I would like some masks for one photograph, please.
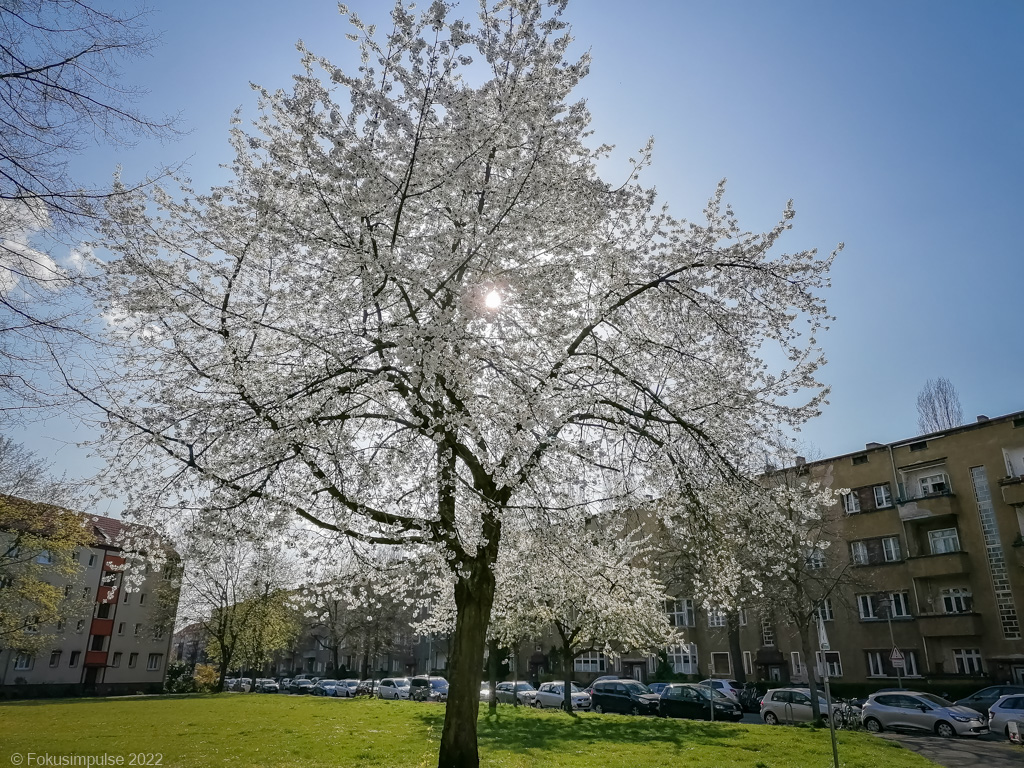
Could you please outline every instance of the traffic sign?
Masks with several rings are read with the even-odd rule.
[[[890,656],[890,660],[892,667],[900,669],[905,668],[905,656],[897,647],[893,647]]]

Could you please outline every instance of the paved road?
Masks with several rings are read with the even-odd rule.
[[[992,735],[976,738],[943,739],[935,736],[886,732],[878,736],[898,742],[904,746],[947,768],[1021,768],[1024,764],[1024,747],[1012,745],[1003,738]]]

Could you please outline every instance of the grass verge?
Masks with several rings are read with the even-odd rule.
[[[434,767],[444,713],[439,705],[394,701],[329,699],[291,696],[222,694],[217,696],[155,697],[0,703],[0,766],[9,765],[40,766],[39,756],[108,756],[106,765],[120,755],[125,766],[157,765],[156,758],[132,761],[132,756],[160,755],[159,765],[174,768],[209,768],[213,766],[245,766],[249,768],[360,766],[367,768]],[[493,718],[482,706],[479,727],[481,766],[509,768],[643,768],[648,765],[686,768],[830,768],[832,761],[828,729],[754,726],[588,714],[572,718],[562,713],[501,706]],[[839,749],[842,768],[928,768],[936,764],[889,741],[858,733],[839,733]]]

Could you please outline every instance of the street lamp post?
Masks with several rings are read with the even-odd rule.
[[[883,595],[879,601],[879,606],[885,613],[890,636],[891,646],[894,652],[896,647],[892,625],[892,599],[890,595]],[[903,685],[902,680],[901,667],[893,665],[897,675],[898,687],[902,689]]]

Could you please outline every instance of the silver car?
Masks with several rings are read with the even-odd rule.
[[[520,705],[529,706],[533,704],[537,691],[530,683],[522,681],[515,682],[507,681],[498,684],[496,688],[496,695],[498,703],[513,704],[517,700]]]
[[[764,722],[769,725],[776,725],[783,723],[812,722],[813,718],[812,700],[808,688],[780,688],[769,690],[761,699],[760,714]],[[824,716],[829,710],[826,700],[819,695],[819,713]]]
[[[400,699],[409,699],[410,695],[410,684],[408,678],[386,678],[381,681],[377,691],[377,696],[381,699],[399,700]]]
[[[533,706],[537,708],[565,708],[564,683],[552,682],[546,682],[541,685],[534,698]],[[576,685],[572,685],[571,696],[573,710],[590,710],[592,701],[590,695]]]
[[[984,720],[984,716],[969,707],[956,705],[934,694],[908,691],[899,693],[889,692],[872,694],[862,708],[862,721],[866,729],[873,732],[879,732],[886,728],[894,728],[930,732],[946,738],[958,736],[976,736],[990,732]]]
[[[1002,733],[1009,739],[1009,721],[1024,721],[1024,694],[1011,694],[1002,696],[993,703],[988,713],[988,725],[991,732],[997,734]]]

